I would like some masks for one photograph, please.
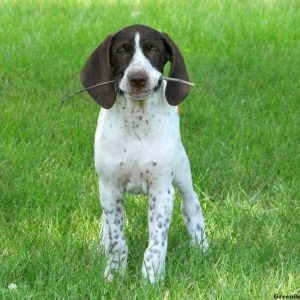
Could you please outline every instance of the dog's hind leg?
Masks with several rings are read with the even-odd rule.
[[[205,231],[205,224],[201,206],[198,197],[193,188],[192,178],[191,174],[190,165],[186,152],[182,145],[181,146],[180,154],[177,161],[176,168],[174,171],[174,183],[179,190],[182,197],[181,209],[188,232],[191,238],[191,243],[194,245],[199,245],[205,253],[208,249],[208,242]]]

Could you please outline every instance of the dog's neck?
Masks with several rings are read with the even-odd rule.
[[[129,115],[133,115],[137,114],[141,115],[149,115],[154,113],[158,110],[165,109],[163,110],[168,110],[168,108],[171,108],[167,102],[165,98],[165,84],[161,84],[160,88],[156,91],[152,91],[152,92],[146,99],[140,100],[135,100],[131,98],[127,95],[122,94],[122,95],[118,94],[114,105],[112,109],[118,112],[122,111],[122,115],[127,115],[129,118]]]
[[[105,111],[111,125],[118,123],[119,128],[122,128],[123,134],[140,140],[149,136],[159,135],[163,128],[166,131],[179,133],[179,120],[178,111],[176,106],[171,106],[167,101],[165,97],[165,85],[162,85],[159,90],[155,91],[145,100],[133,100],[123,95],[118,95],[116,99],[115,103],[111,109]]]

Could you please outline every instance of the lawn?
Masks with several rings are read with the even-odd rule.
[[[300,294],[299,152],[300,46],[300,1],[251,0],[156,1],[53,1],[16,1],[0,0],[0,267],[0,299],[272,299],[275,294],[287,295]],[[189,247],[188,238],[180,213],[180,200],[177,194],[170,232],[165,283],[152,287],[144,286],[141,277],[142,257],[147,244],[147,226],[146,221],[147,199],[142,196],[126,196],[126,234],[130,250],[128,271],[124,278],[117,278],[109,285],[102,277],[105,260],[96,250],[101,212],[98,199],[98,185],[93,163],[93,139],[99,107],[86,95],[77,96],[62,106],[60,101],[61,97],[80,88],[78,74],[89,54],[108,34],[133,23],[143,23],[169,33],[177,43],[185,58],[191,81],[197,84],[182,105],[181,124],[182,138],[190,158],[195,188],[201,198],[211,247],[207,257]],[[14,282],[16,289],[7,288]]]

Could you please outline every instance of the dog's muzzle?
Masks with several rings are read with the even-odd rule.
[[[147,85],[149,84],[149,80],[148,75],[142,72],[134,72],[136,73],[129,74],[127,79],[129,84],[131,88],[131,91],[125,91],[119,88],[118,87],[118,91],[121,95],[125,94],[128,95],[130,99],[137,100],[143,100],[147,98],[154,92],[158,91],[160,87],[162,82],[162,81],[161,77],[158,81],[157,84],[154,88],[150,89],[147,89]]]

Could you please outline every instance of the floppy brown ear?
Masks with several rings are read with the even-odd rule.
[[[96,84],[113,80],[112,70],[110,63],[110,50],[112,42],[112,35],[109,35],[94,51],[88,59],[80,74],[80,80],[82,84],[85,88],[92,86]],[[93,88],[87,91],[92,98],[100,105],[104,108],[108,109],[111,108],[115,101],[116,95],[114,85],[113,83]]]
[[[177,46],[172,40],[167,33],[161,33],[167,50],[167,58],[171,63],[171,67],[169,77],[174,78],[180,79],[188,81],[188,74],[185,65],[184,60]],[[176,82],[168,81],[166,88],[166,92],[165,92],[168,103],[175,106],[182,102],[189,92],[189,86],[180,82]]]

